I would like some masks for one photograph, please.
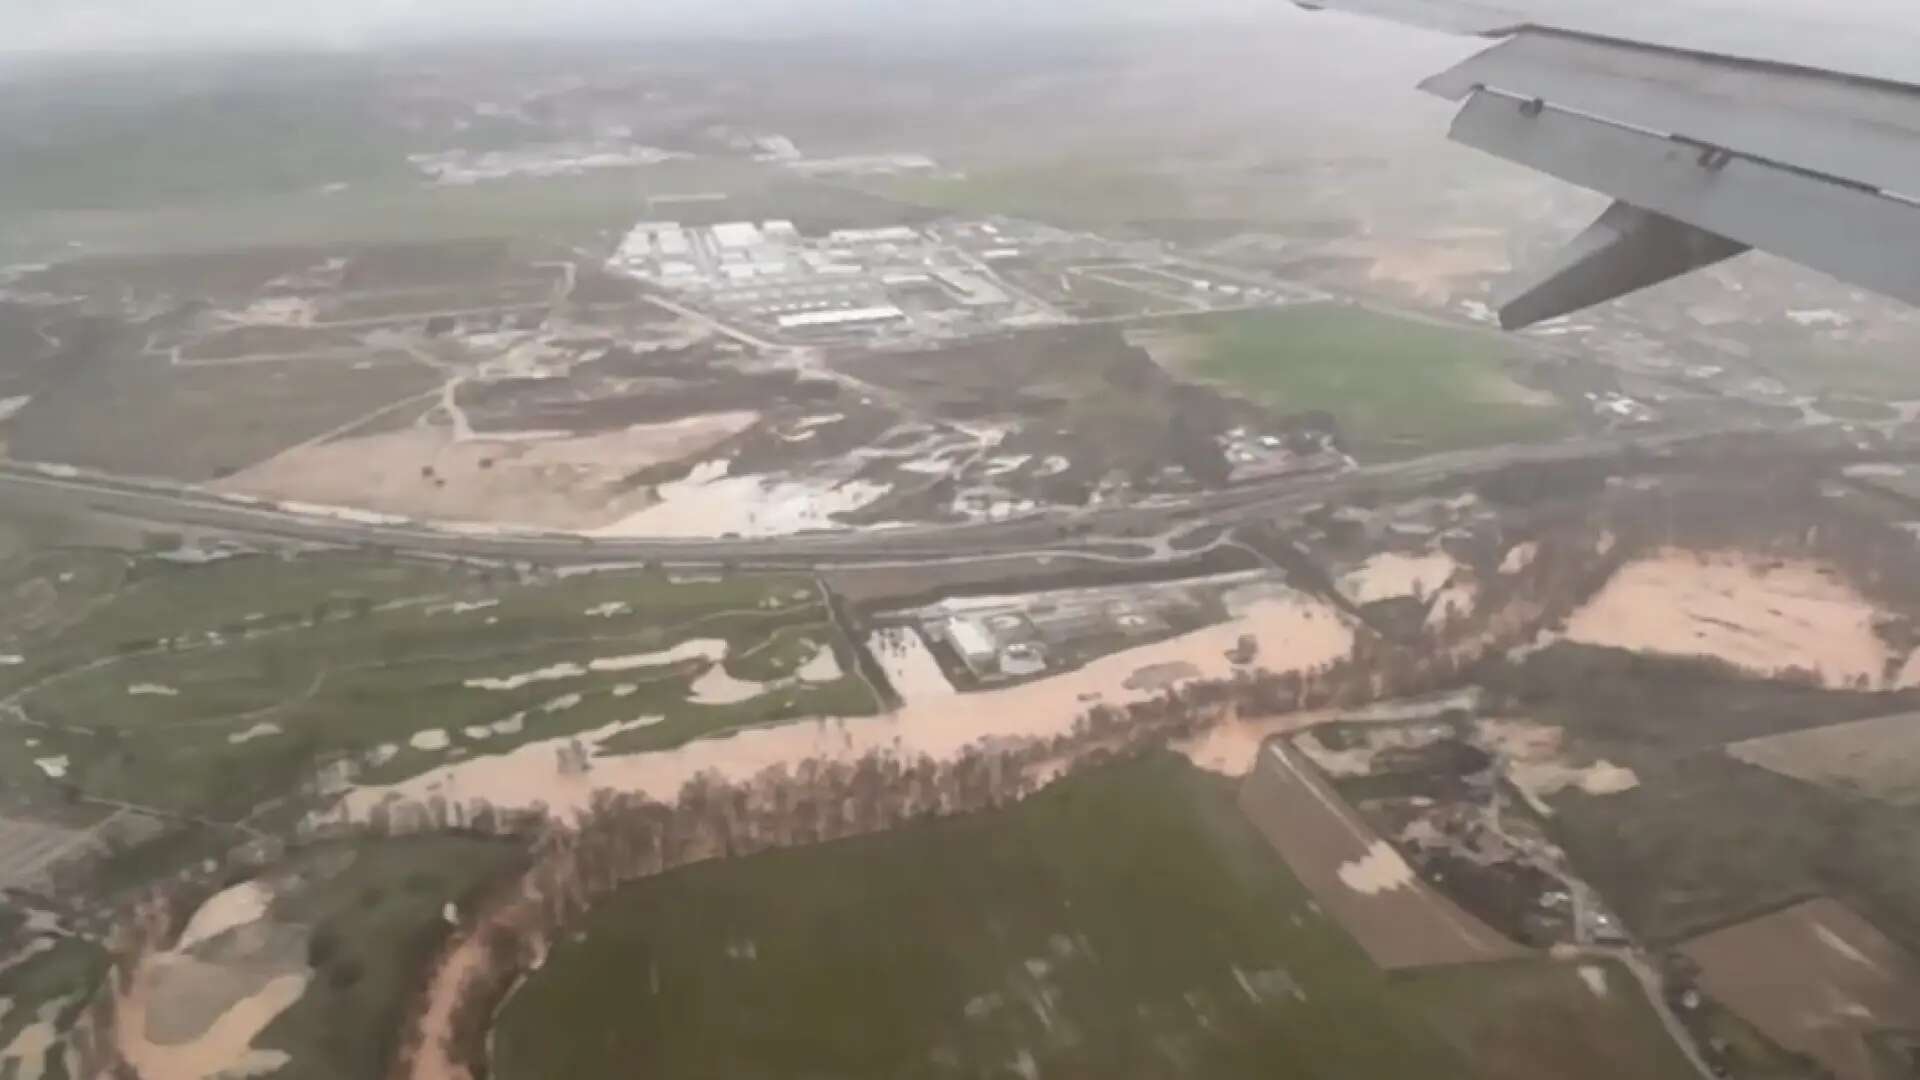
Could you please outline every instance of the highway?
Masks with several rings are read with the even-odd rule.
[[[409,555],[561,565],[655,561],[789,567],[881,561],[936,561],[1034,553],[1114,555],[1116,544],[1139,543],[1142,562],[1172,558],[1138,541],[1202,524],[1240,524],[1303,511],[1318,503],[1372,489],[1410,489],[1442,480],[1469,480],[1512,465],[1612,458],[1634,446],[1647,451],[1721,432],[1695,432],[1646,438],[1606,437],[1539,445],[1454,452],[1326,474],[1273,478],[1187,496],[1159,498],[1111,508],[1053,511],[1000,521],[829,531],[752,538],[588,538],[574,535],[463,530],[371,515],[335,515],[261,502],[242,502],[192,486],[0,462],[0,498],[72,513],[76,508],[176,528],[194,527],[250,536],[316,543],[385,547]]]

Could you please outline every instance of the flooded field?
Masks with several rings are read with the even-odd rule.
[[[1342,593],[1355,604],[1363,605],[1379,601],[1407,597],[1424,600],[1436,596],[1458,570],[1458,564],[1445,553],[1437,550],[1420,554],[1385,552],[1370,557],[1357,568],[1341,578],[1339,584]],[[1471,609],[1471,596],[1469,592],[1464,607]]]
[[[302,999],[312,974],[306,963],[307,930],[265,919],[271,896],[249,882],[216,895],[197,910],[174,948],[144,957],[118,997],[116,1029],[120,1051],[145,1080],[192,1080],[219,1075],[259,1076],[282,1068],[291,1060],[285,1052],[255,1048],[257,1038],[277,1017]]]
[[[878,630],[868,637],[867,648],[881,666],[894,690],[908,703],[919,702],[951,696],[957,692],[917,630],[911,627],[895,627]]]
[[[954,698],[926,691],[938,688],[925,678],[900,710],[882,717],[845,720],[809,720],[699,741],[658,753],[594,757],[588,771],[562,771],[556,755],[571,739],[531,743],[507,754],[449,764],[398,784],[360,788],[346,796],[337,812],[359,821],[385,802],[419,803],[438,797],[454,802],[484,799],[501,809],[542,806],[557,816],[572,816],[586,809],[595,790],[611,788],[671,801],[688,780],[705,772],[730,780],[747,780],[765,769],[812,759],[852,761],[874,752],[909,760],[952,761],[972,746],[1064,736],[1094,704],[1121,705],[1154,697],[1159,690],[1127,682],[1141,670],[1179,664],[1186,678],[1228,679],[1236,668],[1229,658],[1246,634],[1258,640],[1262,667],[1272,671],[1309,670],[1349,654],[1354,632],[1343,616],[1320,601],[1282,590],[1252,601],[1233,620],[1154,644],[1110,655],[1068,673],[1012,687]],[[619,726],[579,736],[589,748],[618,734]]]
[[[1714,658],[1759,675],[1779,675],[1796,669],[1810,672],[1829,688],[1878,687],[1888,683],[1889,648],[1873,629],[1878,610],[1832,568],[1813,562],[1769,559],[1735,552],[1696,553],[1670,550],[1625,566],[1568,622],[1565,636],[1568,641],[1653,653]]]

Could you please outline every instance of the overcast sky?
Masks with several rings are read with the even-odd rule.
[[[0,0],[0,51],[49,52],[280,45],[351,48],[388,42],[515,35],[571,36],[830,32],[925,22],[989,33],[1042,23],[1093,24],[1244,17],[1278,20],[1307,17],[1286,0]],[[1920,67],[1920,51],[1905,46],[1920,38],[1920,0],[1464,0],[1483,6],[1546,13],[1554,21],[1598,21],[1618,30],[1683,28],[1743,45],[1814,46],[1820,63],[1839,53],[1867,52]],[[1895,31],[1896,47],[1878,35],[1887,28]]]
[[[862,26],[926,21],[982,28],[1052,22],[1109,22],[1209,18],[1274,12],[1276,4],[1291,10],[1288,0],[317,0],[0,0],[0,48],[26,52],[169,49],[214,45],[291,44],[338,48],[446,37],[482,37],[515,34],[690,34],[795,33],[858,29]]]

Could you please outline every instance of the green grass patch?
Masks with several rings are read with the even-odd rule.
[[[1420,1008],[1453,1045],[1477,1064],[1480,1080],[1528,1080],[1549,1075],[1559,1080],[1611,1080],[1627,1076],[1651,1080],[1689,1080],[1696,1075],[1689,1062],[1668,1036],[1633,976],[1616,962],[1594,960],[1580,965],[1599,973],[1604,993],[1595,993],[1574,965],[1526,961],[1414,971],[1401,975],[1400,995]]]
[[[1189,328],[1206,339],[1186,374],[1219,383],[1283,412],[1325,411],[1335,417],[1349,449],[1359,457],[1374,460],[1553,437],[1570,430],[1570,410],[1516,384],[1507,372],[1517,348],[1488,334],[1449,328],[1346,306],[1324,304],[1190,322]]]
[[[680,1075],[888,1077],[1013,1075],[1029,1061],[1041,1075],[1263,1077],[1395,1076],[1466,1077],[1472,1071],[1310,899],[1237,810],[1230,786],[1169,757],[1154,757],[1075,778],[1011,809],[812,848],[696,866],[629,887],[601,905],[508,1005],[497,1030],[498,1077]]]
[[[351,845],[325,845],[302,852],[289,869],[306,877],[305,883],[275,902],[272,918],[310,925],[309,960],[315,971],[305,995],[267,1028],[255,1045],[288,1051],[292,1061],[273,1075],[284,1080],[382,1076],[393,1055],[402,1017],[424,977],[429,960],[451,930],[443,917],[444,904],[462,904],[525,865],[525,854],[511,843],[461,836],[421,836]]]

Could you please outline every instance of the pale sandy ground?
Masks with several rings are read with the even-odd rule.
[[[1135,672],[1160,665],[1188,663],[1201,679],[1229,679],[1235,670],[1227,657],[1245,633],[1258,639],[1262,664],[1270,670],[1302,670],[1327,664],[1350,653],[1354,630],[1336,610],[1301,594],[1275,592],[1253,602],[1234,620],[1161,642],[1105,657],[1077,670],[1019,686],[963,696],[911,696],[903,709],[883,717],[805,721],[694,742],[662,752],[597,758],[585,775],[562,775],[556,765],[556,741],[528,744],[510,753],[453,763],[391,786],[358,788],[343,798],[336,812],[363,821],[373,808],[388,800],[422,802],[438,795],[454,802],[482,798],[502,809],[544,806],[553,815],[571,817],[584,811],[598,788],[641,793],[670,802],[693,776],[708,773],[728,781],[745,781],[767,768],[811,759],[852,761],[874,752],[906,759],[956,760],[969,747],[1064,736],[1094,703],[1121,705],[1154,697],[1153,692],[1124,686]]]
[[[1735,552],[1699,553],[1669,550],[1624,566],[1597,594],[1569,619],[1564,637],[1569,641],[1655,653],[1716,658],[1757,674],[1772,675],[1793,667],[1815,670],[1827,686],[1883,685],[1889,649],[1874,631],[1875,607],[1834,571],[1814,562],[1770,560]]]
[[[598,537],[717,537],[731,534],[748,537],[771,536],[844,527],[833,520],[833,515],[858,510],[888,493],[890,485],[858,480],[841,481],[830,478],[797,478],[756,474],[729,476],[730,461],[722,459],[700,463],[686,478],[657,486],[658,501],[589,532]]]
[[[1458,565],[1450,555],[1438,550],[1416,555],[1396,552],[1383,552],[1372,556],[1339,579],[1340,592],[1354,603],[1362,605],[1383,600],[1410,597],[1422,599],[1434,597],[1458,570]]]
[[[696,456],[759,422],[756,412],[738,411],[697,416],[602,433],[541,438],[461,438],[441,427],[417,427],[295,448],[216,483],[216,490],[281,501],[295,500],[357,508],[427,520],[518,525],[567,530],[589,530],[608,526],[644,509],[653,500],[649,490],[625,488],[624,479],[640,469]]]
[[[1727,745],[1726,752],[1738,760],[1793,778],[1901,805],[1920,805],[1920,713],[1903,713],[1757,738]]]

